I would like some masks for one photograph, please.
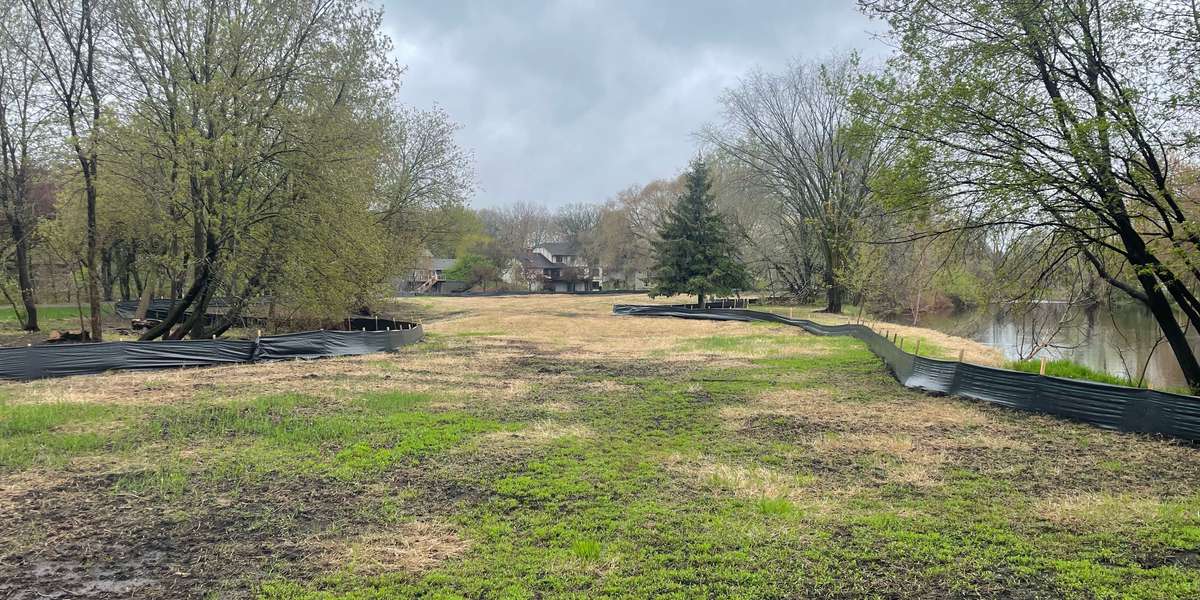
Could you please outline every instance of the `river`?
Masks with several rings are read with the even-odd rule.
[[[1036,357],[1066,358],[1095,370],[1123,377],[1143,378],[1155,389],[1186,387],[1186,383],[1169,347],[1164,341],[1156,345],[1161,332],[1149,311],[1138,305],[1101,306],[1089,313],[1076,308],[1070,310],[1062,303],[1044,303],[1019,316],[999,305],[963,312],[924,314],[917,325],[972,339],[996,348],[1008,359],[1028,358],[1031,350],[1040,341],[1051,340],[1050,346],[1038,353]],[[912,320],[899,315],[893,322],[910,325]],[[1193,348],[1200,348],[1200,336],[1191,336]],[[1066,324],[1061,327],[1056,326],[1061,320]]]

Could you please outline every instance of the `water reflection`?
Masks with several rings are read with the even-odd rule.
[[[1093,369],[1136,380],[1143,376],[1153,388],[1184,387],[1186,383],[1168,345],[1159,341],[1160,331],[1150,312],[1139,305],[1101,306],[1089,312],[1058,303],[1043,303],[1026,312],[1011,311],[1002,306],[992,306],[970,312],[923,315],[919,325],[979,341],[999,349],[1009,359],[1027,358],[1036,351],[1036,357],[1066,358]],[[1194,347],[1200,347],[1200,336],[1190,335]],[[909,324],[910,320],[899,318],[895,322]]]

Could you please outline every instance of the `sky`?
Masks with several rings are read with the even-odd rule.
[[[476,0],[387,0],[384,5],[385,32],[394,40],[394,57],[407,67],[401,90],[401,101],[424,109],[440,104],[461,127],[457,142],[474,153],[479,188],[471,204],[476,207],[496,207],[522,200],[554,207],[577,202],[601,202],[630,186],[678,174],[697,153],[696,130],[720,119],[719,95],[753,68],[780,72],[791,60],[818,60],[840,51],[858,50],[869,60],[884,56],[885,47],[873,34],[883,27],[857,12],[854,0]]]

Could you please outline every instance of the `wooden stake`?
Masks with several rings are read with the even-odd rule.
[[[964,354],[965,350],[960,348],[958,359],[958,362],[962,363],[964,358]]]
[[[1046,369],[1047,361],[1046,357],[1042,357],[1040,363],[1040,375],[1046,375]]]
[[[920,346],[921,342],[921,338],[917,338],[914,353],[914,355],[919,355]]]

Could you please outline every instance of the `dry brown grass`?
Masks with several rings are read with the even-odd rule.
[[[898,390],[895,398],[869,402],[847,400],[840,388],[818,387],[798,390],[780,389],[764,392],[746,403],[724,407],[720,413],[730,427],[747,434],[782,439],[805,445],[817,456],[838,461],[857,461],[868,465],[887,482],[924,486],[940,485],[944,467],[956,458],[986,450],[1002,452],[1027,451],[1029,447],[1016,431],[987,412],[985,408],[943,398],[929,398]]]
[[[726,407],[721,412],[722,416],[736,428],[753,416],[777,414],[798,416],[817,424],[827,431],[877,430],[894,431],[898,430],[907,431],[984,428],[999,425],[992,416],[976,407],[965,403],[938,398],[923,397],[897,390],[893,399],[882,398],[869,403],[845,400],[848,391],[840,388],[815,387],[803,389],[777,389],[762,393],[745,404]]]
[[[419,573],[430,569],[447,560],[458,556],[467,550],[469,546],[450,526],[439,522],[410,522],[373,531],[348,540],[330,540],[317,542],[312,545],[312,560],[325,570],[347,569],[357,574],[370,576],[396,572]]]
[[[710,456],[689,456],[673,452],[661,460],[668,470],[685,476],[697,484],[719,490],[730,490],[735,496],[747,499],[774,498],[784,498],[800,501],[811,501],[815,498],[810,487],[811,478],[802,477],[761,466],[745,466],[722,461]]]
[[[435,319],[425,326],[429,333],[446,336],[453,349],[471,348],[467,351],[424,353],[407,350],[394,354],[144,372],[125,372],[0,385],[0,393],[17,402],[90,402],[119,405],[150,405],[192,400],[231,400],[261,395],[262,390],[335,399],[376,391],[400,389],[416,392],[454,391],[463,395],[504,401],[526,396],[534,386],[560,384],[563,376],[550,373],[517,377],[479,377],[481,373],[507,373],[509,363],[538,351],[568,361],[638,360],[653,357],[667,371],[693,368],[701,358],[706,366],[738,367],[748,364],[745,360],[779,350],[777,345],[751,340],[745,347],[719,352],[687,347],[690,341],[715,336],[742,336],[770,334],[804,335],[788,327],[766,327],[746,323],[615,316],[610,310],[614,303],[676,303],[689,300],[682,298],[652,300],[641,294],[592,296],[441,297],[399,301],[419,304],[422,312]],[[973,343],[922,329],[927,337],[949,348]],[[808,340],[806,344],[787,346],[787,353],[821,353],[821,340]],[[617,383],[595,383],[596,392],[607,392]],[[491,334],[457,338],[456,334]],[[446,398],[448,406],[461,400]]]
[[[994,348],[975,341],[943,333],[932,329],[872,320],[864,318],[862,322],[882,334],[886,333],[889,337],[894,334],[909,340],[905,347],[911,351],[913,347],[912,339],[921,338],[957,356],[959,350],[963,351],[964,361],[976,364],[998,366],[1005,362],[1001,353]],[[856,315],[832,315],[818,312],[810,307],[802,307],[793,310],[793,316],[827,324],[841,324],[857,322]],[[773,311],[787,314],[788,309],[775,307]]]
[[[1038,500],[1034,506],[1034,512],[1043,519],[1058,526],[1078,531],[1101,531],[1118,529],[1152,522],[1157,516],[1162,507],[1162,502],[1158,498],[1125,494],[1114,494],[1093,492],[1051,496]]]
[[[594,437],[595,433],[590,429],[582,425],[574,424],[564,424],[542,419],[517,430],[493,432],[479,436],[479,443],[485,446],[512,446],[537,445],[552,442],[556,440],[568,437],[587,438]]]
[[[748,323],[698,321],[667,318],[637,318],[612,315],[612,305],[622,303],[655,303],[644,295],[572,296],[539,295],[489,298],[465,297],[432,299],[447,311],[463,312],[468,314],[437,323],[426,329],[440,333],[496,333],[504,337],[547,345],[574,358],[589,357],[643,357],[659,352],[676,349],[682,340],[720,335],[748,335],[762,330]],[[671,303],[665,299],[659,299],[658,303]]]

